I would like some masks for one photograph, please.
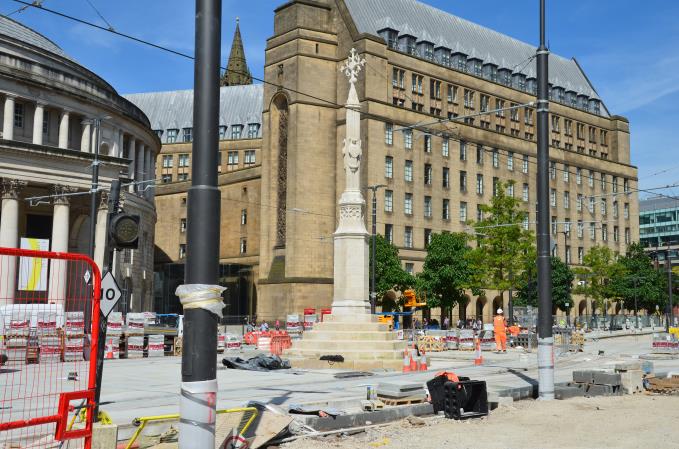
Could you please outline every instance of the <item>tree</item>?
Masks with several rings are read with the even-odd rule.
[[[402,268],[400,260],[398,257],[398,249],[379,234],[376,237],[376,246],[375,257],[376,261],[375,270],[375,286],[377,294],[377,298],[383,298],[388,291],[393,290],[401,292],[414,286],[415,282],[414,276],[408,273]],[[390,304],[383,302],[383,311],[385,307],[389,309],[395,307],[396,303]],[[369,265],[372,271],[372,259]]]
[[[471,250],[467,243],[469,237],[463,233],[443,233],[439,234],[433,234],[425,260],[423,270],[417,277],[418,291],[426,293],[427,304],[429,308],[440,307],[441,313],[441,323],[449,310],[457,304],[464,304],[465,296],[465,288],[469,288],[472,273],[468,258]]]
[[[514,184],[513,180],[506,183],[498,182],[490,205],[481,205],[480,208],[485,217],[473,225],[477,238],[477,247],[470,253],[474,275],[474,284],[482,288],[497,290],[502,299],[505,290],[516,287],[517,279],[531,260],[535,258],[534,238],[532,232],[523,228],[523,223],[529,214],[525,211],[520,209],[522,202],[517,198],[505,194],[505,187]]]
[[[564,311],[573,306],[572,295],[573,282],[575,278],[575,274],[568,265],[556,257],[551,257],[552,301],[554,311],[557,308]],[[526,269],[519,280],[519,285],[515,299],[515,304],[538,307],[537,280],[537,267],[534,260]],[[567,302],[570,306],[566,307]]]
[[[656,304],[664,308],[666,301],[666,274],[655,270],[651,259],[640,244],[634,242],[628,248],[625,256],[619,258],[617,262],[618,267],[615,271],[615,276],[611,281],[611,286],[614,296],[622,301],[626,309],[634,309],[636,297],[638,308],[642,308],[648,311],[655,311]]]
[[[583,258],[583,266],[575,270],[578,277],[585,281],[582,285],[578,285],[574,292],[585,294],[592,298],[597,308],[603,308],[605,300],[611,299],[616,296],[615,292],[612,287],[612,279],[619,275],[619,266],[616,262],[616,256],[610,248],[605,246],[593,246]]]

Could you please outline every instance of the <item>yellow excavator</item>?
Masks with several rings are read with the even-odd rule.
[[[426,306],[426,299],[423,299],[421,303],[417,301],[416,293],[413,289],[405,290],[403,294],[406,299],[404,306],[404,308],[411,308],[422,307]]]

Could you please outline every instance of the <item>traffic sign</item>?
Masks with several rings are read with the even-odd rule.
[[[101,291],[100,310],[103,316],[107,317],[122,297],[122,293],[114,277],[111,272],[106,272],[101,282]]]

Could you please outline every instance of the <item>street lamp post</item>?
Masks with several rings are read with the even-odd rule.
[[[372,242],[371,255],[371,287],[370,298],[371,314],[375,314],[376,310],[376,299],[377,295],[376,288],[375,270],[376,260],[376,235],[377,231],[376,229],[377,201],[376,196],[377,190],[388,186],[381,184],[377,184],[366,187],[372,191],[372,234],[371,238]]]
[[[635,328],[638,329],[639,327],[638,315],[637,296],[637,278],[635,277],[633,278],[634,284],[634,303],[635,323]]]
[[[668,318],[666,324],[666,331],[669,332],[670,326],[674,324],[673,321],[673,294],[672,289],[673,285],[672,274],[672,269],[670,255],[670,242],[667,242],[666,259],[665,261],[667,266],[668,280],[668,307],[669,309],[667,314]]]

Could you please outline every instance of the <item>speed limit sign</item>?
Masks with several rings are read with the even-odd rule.
[[[107,317],[121,298],[122,293],[114,277],[111,272],[107,272],[102,279],[101,284],[101,289],[100,310],[103,316]]]

